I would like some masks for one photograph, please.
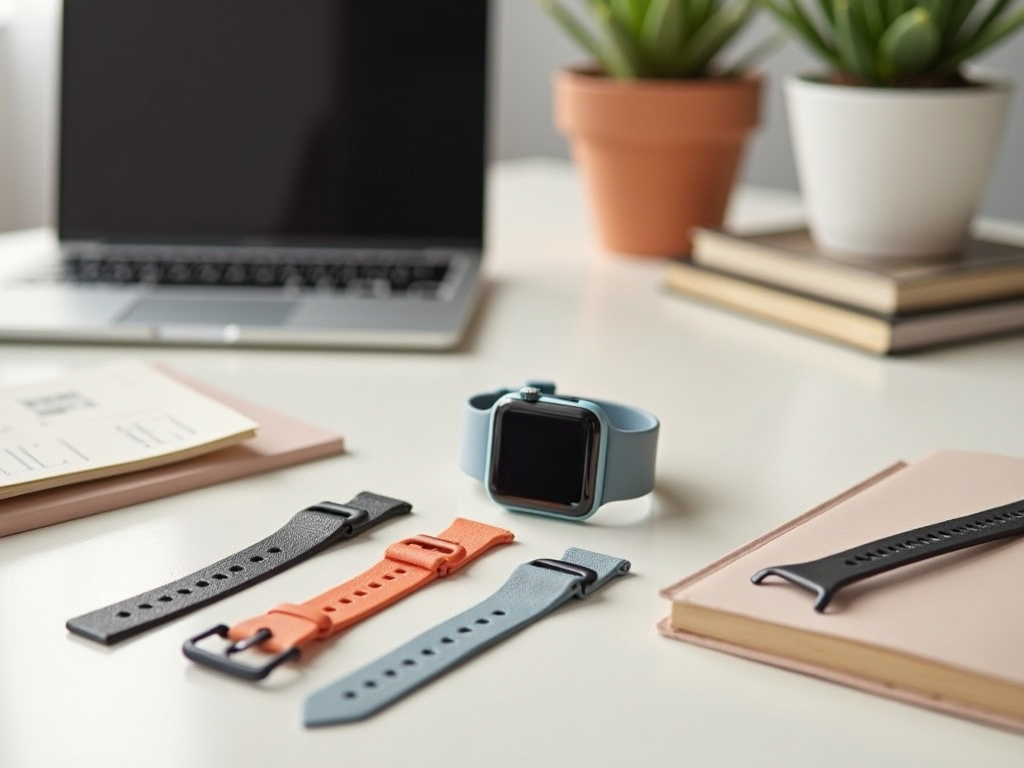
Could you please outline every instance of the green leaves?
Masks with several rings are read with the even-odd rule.
[[[877,86],[921,85],[941,83],[945,79],[955,78],[960,65],[1020,30],[1024,25],[1024,8],[1011,9],[1019,0],[758,0],[788,31],[802,41],[842,79]]]
[[[621,78],[696,78],[727,74],[726,68],[717,64],[724,50],[747,25],[756,9],[756,0],[581,0],[588,14],[584,19],[567,9],[561,0],[539,0],[541,4],[572,38],[610,75]],[[761,45],[752,49],[751,55],[741,60],[743,68],[755,65],[755,59],[766,55],[778,45]],[[728,74],[736,74],[735,66]]]
[[[939,28],[929,11],[921,7],[915,7],[899,16],[883,31],[878,43],[876,66],[881,75],[887,79],[914,77],[928,72],[937,62],[942,43],[942,36]]]

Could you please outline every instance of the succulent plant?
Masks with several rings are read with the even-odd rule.
[[[755,0],[582,0],[585,16],[569,11],[560,0],[540,0],[541,4],[574,40],[593,58],[605,75],[625,79],[654,78],[698,78],[741,74],[776,45],[778,41],[765,41],[729,67],[718,64],[724,48],[744,29],[757,9]]]
[[[963,84],[965,80],[961,67],[965,62],[1010,36],[1024,26],[1024,8],[1012,8],[1018,0],[759,0],[777,20],[829,65],[831,81],[873,86],[920,87]]]

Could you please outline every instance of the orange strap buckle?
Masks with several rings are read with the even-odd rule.
[[[363,573],[301,604],[282,604],[263,615],[239,623],[230,628],[221,625],[186,642],[183,648],[185,655],[196,662],[245,679],[256,680],[264,678],[279,664],[298,657],[300,647],[316,639],[325,639],[358,622],[440,577],[449,575],[497,545],[513,542],[514,535],[508,530],[457,517],[452,524],[438,536],[418,535],[400,540],[387,547],[384,559]],[[259,665],[241,663],[233,657],[248,648],[276,655],[268,661]],[[215,634],[232,642],[219,654],[198,647],[198,642]]]

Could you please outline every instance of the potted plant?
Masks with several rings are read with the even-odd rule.
[[[716,226],[722,222],[749,134],[758,122],[762,80],[748,69],[771,48],[771,41],[752,47],[749,53],[728,66],[722,63],[725,49],[747,25],[756,9],[754,0],[584,0],[585,17],[569,11],[559,0],[541,0],[541,4],[593,60],[585,66],[558,71],[553,82],[555,124],[569,138],[572,155],[581,171],[603,244],[612,251],[649,255],[683,255],[690,251],[690,230],[696,226]]]
[[[791,139],[811,234],[823,251],[842,257],[915,259],[954,256],[965,242],[999,150],[1013,83],[966,67],[969,61],[1024,27],[1024,9],[1013,10],[1014,0],[902,0],[894,3],[881,0],[761,0],[779,21],[827,66],[823,73],[790,77],[784,85]]]

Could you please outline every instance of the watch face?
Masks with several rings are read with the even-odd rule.
[[[490,494],[498,503],[515,508],[546,512],[571,517],[584,517],[592,511],[595,503],[601,424],[595,413],[581,407],[542,402],[508,400],[498,405],[494,420],[488,481]]]

